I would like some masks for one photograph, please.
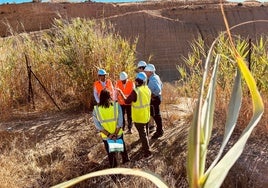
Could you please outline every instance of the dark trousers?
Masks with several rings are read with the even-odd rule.
[[[145,124],[141,123],[135,123],[136,128],[137,128],[140,139],[142,145],[142,149],[144,153],[150,152],[149,151],[149,147],[148,134],[148,123]]]
[[[150,111],[151,115],[153,118],[155,122],[157,127],[156,130],[157,133],[163,133],[162,119],[160,109],[161,100],[160,97],[152,97],[150,105]]]
[[[128,130],[131,130],[132,126],[132,122],[131,111],[131,105],[121,105],[123,117],[123,130],[125,130],[125,123],[126,125],[125,117],[125,113],[127,117],[128,126]]]
[[[116,152],[113,152],[109,153],[109,148],[107,140],[103,140],[106,152],[107,152],[109,163],[111,168],[117,167],[118,165],[118,163],[116,157]],[[128,162],[129,160],[128,154],[126,149],[125,142],[123,138],[123,136],[119,137],[123,140],[124,150],[125,151],[121,152],[120,153],[122,157],[122,163]]]

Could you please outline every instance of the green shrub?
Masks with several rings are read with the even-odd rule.
[[[1,75],[0,86],[1,95],[0,102],[0,109],[9,109],[25,105],[29,105],[29,80],[26,63],[27,62],[34,74],[31,75],[31,82],[35,104],[39,108],[53,108],[55,107],[51,100],[53,99],[60,107],[64,108],[74,104],[81,104],[88,109],[92,104],[93,83],[97,78],[97,69],[105,68],[113,82],[118,79],[120,71],[126,71],[133,78],[135,68],[134,64],[135,58],[136,42],[132,45],[127,41],[114,32],[112,25],[103,21],[98,22],[96,21],[77,18],[69,21],[62,19],[55,19],[54,24],[52,29],[46,32],[41,32],[35,35],[26,33],[14,36],[4,39],[0,42],[0,51],[2,55],[0,59],[0,71]]]
[[[268,37],[262,36],[254,42],[249,43],[249,38],[243,38],[240,36],[233,36],[234,42],[236,44],[236,48],[242,58],[246,60],[251,72],[255,79],[260,92],[267,94],[268,92],[268,85],[267,66],[268,58],[267,54],[268,46]],[[204,68],[204,61],[207,56],[206,50],[210,48],[206,45],[200,36],[191,44],[192,51],[188,55],[188,57],[183,57],[184,65],[180,66],[178,64],[177,68],[180,74],[181,79],[180,81],[183,85],[183,93],[187,95],[192,97],[197,95],[197,91],[198,85],[201,81],[202,77],[202,72]],[[229,97],[230,95],[230,89],[234,80],[233,76],[235,72],[235,66],[231,61],[229,57],[233,55],[229,48],[229,39],[222,32],[219,35],[218,41],[215,45],[212,52],[214,54],[211,58],[211,62],[215,60],[216,54],[222,54],[221,61],[219,65],[219,69],[217,82],[219,91],[225,94]],[[252,44],[251,50],[249,56],[249,45]]]

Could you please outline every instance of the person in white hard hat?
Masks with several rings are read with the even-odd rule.
[[[135,79],[135,83],[136,87],[135,88],[127,98],[126,98],[123,93],[119,88],[118,90],[119,94],[121,94],[124,99],[126,104],[131,104],[132,116],[132,121],[133,121],[138,132],[140,139],[141,144],[142,142],[142,149],[143,157],[149,157],[151,154],[148,137],[148,126],[147,126],[150,119],[150,108],[151,92],[147,85],[146,86],[147,77],[145,73],[143,72],[138,72]]]
[[[139,61],[137,67],[137,72],[143,72],[144,70],[147,65],[148,64],[144,61]]]
[[[110,92],[112,100],[114,100],[115,99],[114,94],[114,87],[111,80],[106,78],[107,73],[106,72],[104,69],[99,69],[98,72],[98,80],[94,82],[93,89],[93,93],[95,100],[99,105],[100,100],[99,98],[100,94],[103,89],[107,89]]]
[[[135,86],[134,82],[128,79],[128,76],[126,72],[121,72],[119,76],[120,79],[117,82],[115,88],[117,88],[121,90],[126,97],[128,97],[135,87]],[[127,116],[127,120],[128,124],[127,126],[128,128],[128,132],[127,130],[126,134],[132,134],[132,130],[131,132],[132,126],[131,110],[131,106],[130,104],[126,104],[124,100],[121,95],[117,95],[117,100],[120,105],[122,109],[123,117],[123,130],[125,130],[126,121],[125,120],[125,115]]]
[[[151,115],[155,121],[156,125],[156,130],[152,137],[150,138],[155,139],[156,139],[162,136],[164,132],[163,130],[161,113],[160,110],[160,106],[162,99],[162,95],[161,97],[163,84],[159,76],[155,73],[156,70],[154,65],[152,64],[147,64],[147,65],[144,70],[148,78],[148,83],[147,81],[148,86],[151,91],[151,104],[150,102],[151,108]]]

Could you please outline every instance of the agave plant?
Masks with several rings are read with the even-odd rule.
[[[222,12],[227,30],[227,34],[230,41],[230,48],[234,61],[232,60],[236,67],[236,74],[230,99],[228,109],[223,140],[219,151],[209,168],[205,168],[207,150],[212,131],[213,123],[213,116],[215,108],[215,103],[216,97],[215,93],[217,77],[218,65],[220,61],[221,54],[217,54],[215,59],[213,72],[211,78],[206,97],[203,101],[203,97],[205,92],[205,84],[207,79],[208,71],[212,57],[212,51],[219,37],[212,44],[206,60],[202,82],[196,109],[195,110],[192,123],[190,128],[188,140],[187,174],[188,176],[189,186],[193,188],[203,187],[208,188],[215,188],[220,186],[231,168],[243,151],[243,149],[253,129],[259,121],[264,111],[264,107],[262,99],[258,90],[254,79],[248,68],[246,63],[243,58],[238,52],[233,43],[229,27],[223,10],[223,6],[221,6]],[[252,105],[253,114],[247,126],[236,143],[230,148],[224,156],[222,156],[223,151],[230,138],[233,131],[236,125],[242,101],[242,92],[241,79],[242,75],[250,92],[253,106]]]

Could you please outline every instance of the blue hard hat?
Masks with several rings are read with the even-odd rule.
[[[147,78],[146,74],[143,72],[139,72],[138,74],[137,72],[136,79],[139,79],[143,81],[144,82],[146,82]]]
[[[103,69],[99,69],[98,71],[98,75],[103,76],[101,75],[106,75],[107,74],[105,70]]]

